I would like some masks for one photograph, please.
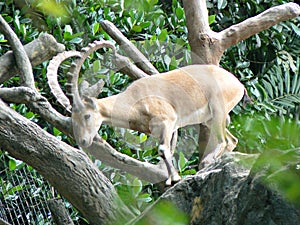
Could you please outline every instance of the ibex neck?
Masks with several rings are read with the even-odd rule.
[[[127,98],[123,98],[122,94],[112,96],[101,99],[98,99],[99,113],[102,115],[103,119],[103,123],[119,127],[128,128],[128,120],[129,110],[131,110],[127,108],[126,99]]]

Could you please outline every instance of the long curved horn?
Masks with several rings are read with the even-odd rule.
[[[67,52],[63,52],[52,58],[47,68],[47,74],[48,84],[54,96],[57,100],[66,110],[70,112],[72,107],[69,100],[60,87],[59,83],[58,82],[58,77],[57,72],[60,64],[65,60],[71,57],[81,57],[81,53],[77,51],[65,51]]]
[[[81,57],[79,58],[71,64],[70,70],[67,75],[68,75],[68,82],[67,82],[70,89],[69,92],[70,99],[73,107],[73,110],[81,110],[84,106],[79,94],[78,83],[79,73],[82,66],[82,65],[87,57],[92,53],[97,50],[105,47],[110,48],[113,50],[113,54],[117,53],[115,47],[111,42],[107,41],[93,41],[95,42],[91,43],[86,47],[82,48],[81,53]]]

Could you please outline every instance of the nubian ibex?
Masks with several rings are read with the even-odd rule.
[[[175,145],[175,134],[178,128],[194,124],[203,124],[209,128],[210,132],[209,140],[203,155],[202,163],[210,163],[224,152],[233,150],[236,140],[226,128],[226,118],[231,110],[237,105],[244,95],[244,87],[234,75],[215,65],[192,65],[164,73],[142,78],[133,82],[125,91],[119,94],[100,99],[84,95],[80,96],[78,86],[78,80],[80,69],[85,59],[95,50],[104,47],[115,49],[113,45],[106,41],[96,42],[83,49],[82,53],[73,52],[55,57],[47,70],[52,81],[58,66],[65,58],[72,56],[80,57],[71,66],[69,71],[72,106],[72,122],[75,139],[80,146],[86,148],[90,146],[102,123],[114,126],[131,129],[151,135],[159,139],[159,152],[164,160],[168,170],[169,177],[166,183],[176,182],[181,179],[172,163],[171,145]],[[69,107],[68,100],[61,91],[52,86],[52,90],[65,107]],[[226,147],[228,138],[232,140],[232,147]]]

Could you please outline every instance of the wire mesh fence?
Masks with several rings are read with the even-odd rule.
[[[6,223],[14,225],[46,225],[54,224],[48,204],[48,200],[53,198],[54,193],[53,189],[48,182],[31,167],[23,162],[15,159],[0,151],[0,224],[4,224]],[[74,224],[80,224],[80,216],[76,215],[79,213],[66,201],[66,205],[69,209],[70,214],[73,216]]]

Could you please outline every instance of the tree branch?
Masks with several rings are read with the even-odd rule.
[[[246,39],[255,34],[261,31],[265,30],[278,23],[286,20],[292,18],[296,17],[300,15],[300,6],[295,3],[289,3],[273,7],[269,9],[258,15],[248,19],[238,24],[231,26],[223,31],[219,33],[222,45],[223,50],[225,50],[231,46],[236,44],[241,41]]]
[[[210,29],[207,21],[208,15],[205,0],[183,0],[184,9],[186,14],[187,26],[189,33],[189,43],[191,47],[193,64],[211,64],[218,65],[223,54],[226,49],[249,37],[278,23],[285,20],[296,17],[300,14],[300,7],[295,3],[289,3],[274,7],[273,7],[254,17],[248,19],[238,24],[232,26],[218,33],[214,32]]]
[[[47,34],[43,34],[36,39],[29,43],[24,46],[26,53],[28,56],[32,66],[36,66],[58,54],[59,52],[63,52],[65,49],[64,45],[57,43],[55,39],[52,35]],[[17,68],[15,59],[12,51],[9,51],[0,57],[0,83],[1,83],[9,79],[18,73],[18,69]]]
[[[168,175],[166,167],[164,163],[160,165],[156,165],[146,162],[142,162],[124,154],[118,152],[99,136],[97,136],[94,140],[93,144],[89,148],[85,149],[85,153],[86,152],[110,166],[127,172],[131,174],[140,178],[140,179],[148,181],[152,183],[158,183],[164,181],[168,178]]]
[[[38,114],[44,118],[48,122],[52,124],[60,130],[65,133],[70,133],[71,121],[69,117],[64,116],[55,110],[47,100],[35,90],[27,87],[15,87],[13,88],[0,88],[0,98],[6,102],[23,103],[27,105],[33,112]]]
[[[145,72],[150,75],[159,73],[156,69],[140,51],[118,30],[112,22],[105,20],[101,22],[101,24],[102,28],[116,41],[131,59],[135,62],[137,66]]]
[[[166,170],[165,165],[160,166],[140,161],[118,152],[106,142],[99,137],[94,140],[92,147],[85,149],[85,151],[110,166],[120,169],[149,182],[155,183],[163,181],[167,179],[167,174]],[[71,118],[64,116],[57,112],[45,98],[38,93],[34,91],[30,88],[24,87],[17,87],[13,88],[0,88],[0,98],[6,101],[11,102],[24,103],[30,107],[32,111],[38,114],[43,117],[46,121],[54,125],[58,129],[67,135],[73,136],[72,129]]]
[[[218,58],[222,58],[221,57],[223,53],[220,49],[220,46],[218,40],[219,38],[217,33],[212,31],[209,26],[208,19],[208,13],[206,5],[206,0],[183,0],[183,4],[186,16],[186,20],[188,31],[188,40],[192,50],[191,55],[193,64],[211,64],[218,65],[219,63]]]
[[[9,42],[14,53],[14,55],[18,69],[19,69],[21,81],[22,85],[29,87],[35,90],[34,80],[32,68],[28,57],[25,51],[23,46],[17,36],[6,22],[0,14],[0,31],[5,35]]]
[[[128,75],[129,76],[133,79],[135,80],[140,78],[149,76],[149,75],[135,65],[126,57],[116,53],[114,60],[114,62],[116,66],[116,70]]]
[[[120,215],[126,214],[129,220],[133,216],[126,206],[119,200],[114,188],[108,179],[102,174],[85,153],[68,145],[49,134],[37,125],[29,120],[23,117],[13,110],[5,105],[5,104],[0,98],[0,138],[1,148],[9,152],[9,154],[18,159],[21,159],[36,169],[44,177],[73,205],[89,220],[90,224],[105,224],[107,219],[118,220]],[[116,201],[122,205],[115,205]],[[89,204],[86,204],[88,200]]]

